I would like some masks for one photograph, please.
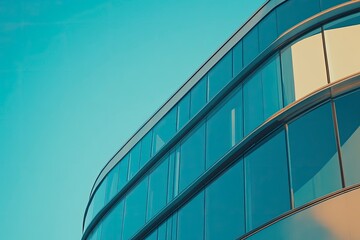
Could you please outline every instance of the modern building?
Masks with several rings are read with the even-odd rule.
[[[83,240],[142,239],[174,240],[253,239],[360,239],[360,127],[360,1],[328,0],[272,0],[266,2],[132,137],[114,156],[101,171],[93,186],[83,222]]]

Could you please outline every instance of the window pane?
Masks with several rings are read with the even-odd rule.
[[[241,160],[233,166],[207,187],[205,191],[206,200],[205,201],[206,208],[205,219],[206,239],[211,240],[224,239],[222,240],[231,239],[235,239],[245,233],[244,189],[243,159]]]
[[[320,0],[321,5],[321,9],[324,10],[329,8],[340,4],[346,2],[350,1],[348,0]]]
[[[319,29],[308,34],[282,51],[281,56],[284,91],[284,103],[286,105],[303,97],[321,87],[327,85],[327,80],[324,55],[322,36]]]
[[[158,230],[155,230],[154,232],[149,235],[146,239],[147,240],[157,240],[158,238],[157,239]]]
[[[212,114],[208,118],[206,126],[207,130],[206,155],[206,167],[208,168],[214,164],[218,160],[232,147],[238,142],[242,139],[243,135],[242,130],[243,126],[242,113],[242,90],[240,87],[229,99]]]
[[[234,77],[238,75],[243,68],[243,45],[242,41],[239,41],[233,48],[233,75]]]
[[[109,202],[116,194],[118,191],[119,173],[119,165],[116,165],[110,172],[106,178],[107,184],[105,194],[105,204]]]
[[[133,189],[131,191],[126,197],[125,204],[124,226],[123,233],[123,239],[130,239],[145,223],[147,192],[147,188],[148,178],[145,178]]]
[[[132,179],[134,175],[138,172],[140,165],[140,143],[138,143],[131,149],[130,154],[129,165],[128,180]]]
[[[261,52],[271,44],[278,36],[277,26],[276,17],[276,11],[272,11],[269,15],[264,18],[259,24],[259,51]]]
[[[186,240],[193,239],[200,240],[204,238],[204,194],[202,191],[181,209],[179,210],[178,215],[178,223],[177,240]]]
[[[158,229],[158,240],[167,240],[166,237],[167,232],[165,231],[167,231],[166,226],[166,222],[162,224]]]
[[[258,27],[254,27],[243,39],[243,59],[244,67],[246,67],[259,53],[259,42]]]
[[[281,34],[295,25],[319,12],[320,12],[320,5],[319,0],[290,0],[292,1],[287,1],[277,8],[278,23],[279,33]]]
[[[180,155],[180,165],[179,169],[180,173],[179,182],[179,191],[182,191],[184,189],[204,172],[205,168],[205,130],[204,123],[190,134],[188,138],[181,144]]]
[[[360,14],[355,14],[333,22],[325,26],[325,38],[328,60],[330,75],[330,79],[332,82],[360,72]]]
[[[119,240],[121,237],[123,218],[123,214],[124,204],[122,200],[121,202],[117,204],[115,208],[110,211],[110,212],[105,218],[102,223],[101,239],[106,240]]]
[[[269,138],[257,148],[245,157],[246,197],[246,201],[247,231],[251,230],[263,224],[290,209],[290,193],[289,182],[285,133],[282,131],[273,135]]]
[[[245,136],[248,134],[263,122],[263,115],[264,117],[263,108],[263,95],[262,90],[261,75],[260,71],[258,71],[253,75],[249,79],[245,81],[243,89],[244,101],[244,132]]]
[[[149,220],[155,215],[166,205],[167,195],[167,187],[168,169],[168,165],[169,161],[168,156],[167,158],[163,160],[161,164],[155,167],[152,171],[149,176],[149,183],[148,198],[147,219]]]
[[[142,138],[141,143],[141,151],[140,168],[141,168],[149,161],[151,153],[151,149],[152,131],[150,131]]]
[[[360,109],[359,105],[360,101],[360,90],[357,91],[339,98],[335,100],[337,116],[340,138],[341,150],[342,162],[344,170],[345,180],[346,185],[349,186],[355,184],[360,183],[360,160],[359,162],[360,150],[359,148],[360,144]]]
[[[187,94],[187,95],[183,97],[181,101],[179,102],[177,107],[178,109],[177,130],[180,130],[188,121],[190,117],[190,94]]]
[[[164,116],[156,125],[153,130],[153,147],[152,156],[156,153],[172,138],[176,132],[176,108],[174,108]]]
[[[94,203],[93,208],[93,217],[95,217],[98,212],[104,207],[105,202],[105,198],[106,182],[106,178],[101,184],[95,193],[95,195],[93,198]]]
[[[232,51],[230,51],[210,70],[208,74],[209,88],[209,100],[210,100],[228,83],[229,83],[232,78]]]
[[[332,116],[331,105],[327,103],[307,113],[300,118],[289,124],[289,138],[292,178],[295,206],[300,206],[312,200],[339,189],[341,185],[340,173],[338,157],[336,146]]]
[[[177,151],[174,150],[170,153],[169,158],[168,179],[167,201],[168,202],[170,202],[175,196],[175,190],[177,189],[178,185],[178,166],[175,165],[179,164],[176,162],[176,155]]]
[[[191,117],[195,116],[205,105],[207,101],[207,91],[206,93],[207,85],[207,75],[197,83],[192,89],[190,94],[191,94],[190,116]]]
[[[122,160],[118,163],[119,167],[119,174],[118,191],[119,191],[125,186],[127,182],[128,170],[129,160],[129,156],[127,155],[125,156],[124,156]]]

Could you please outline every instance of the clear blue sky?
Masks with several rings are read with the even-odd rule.
[[[83,214],[93,182],[101,169],[122,145],[195,71],[262,4],[265,0],[108,0],[1,0],[0,5],[0,234],[0,239],[73,240],[80,239]]]

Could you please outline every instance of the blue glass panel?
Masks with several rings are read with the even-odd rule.
[[[177,126],[177,130],[181,129],[188,121],[190,117],[190,94],[188,94],[184,96],[178,104],[177,109],[178,107],[178,113]]]
[[[320,0],[321,8],[323,10],[325,10],[334,6],[344,3],[344,2],[348,2],[350,0]]]
[[[253,61],[255,57],[259,54],[259,40],[258,27],[254,27],[243,39],[243,59],[244,67],[245,67],[250,64],[249,63]]]
[[[159,151],[174,135],[176,132],[176,112],[177,114],[176,108],[174,108],[164,116],[156,125],[153,129],[153,142],[152,151],[153,155]]]
[[[122,200],[121,202],[116,205],[104,219],[102,223],[101,239],[104,240],[120,240],[121,238],[122,229],[123,223],[123,216],[124,204]]]
[[[141,143],[141,151],[140,168],[141,168],[149,161],[151,154],[152,135],[152,131],[150,131],[142,138]]]
[[[360,160],[359,162],[360,150],[360,109],[359,105],[360,101],[360,90],[359,90],[352,93],[339,98],[335,101],[336,107],[337,116],[340,139],[341,149],[342,162],[344,171],[346,187],[347,186],[360,183]]]
[[[168,240],[166,239],[167,235],[167,232],[166,223],[163,223],[158,229],[158,240]]]
[[[105,204],[109,202],[116,194],[118,191],[119,173],[119,165],[116,165],[110,172],[106,178],[107,184],[106,182],[105,199]]]
[[[206,167],[208,168],[214,164],[218,160],[232,147],[241,140],[243,136],[242,99],[242,88],[238,88],[224,103],[216,109],[214,113],[209,116],[206,126],[207,132],[206,141]]]
[[[175,188],[176,190],[175,184],[177,181],[178,174],[174,174],[179,172],[175,171],[177,169],[175,163],[176,165],[176,158],[175,160],[176,155],[176,151],[172,151],[169,156],[169,160],[168,177],[168,181],[167,198],[167,202],[169,202],[174,198],[175,194]]]
[[[129,163],[128,180],[132,179],[135,174],[139,171],[140,163],[140,143],[138,143],[131,149],[130,154]]]
[[[127,182],[128,172],[129,159],[129,155],[125,155],[122,160],[118,163],[119,167],[119,174],[118,191],[119,191],[124,187]]]
[[[190,95],[191,95],[190,110],[190,117],[192,117],[196,115],[205,105],[207,102],[207,75],[201,79],[191,90]]]
[[[208,76],[209,86],[208,84],[209,94],[209,100],[210,100],[232,79],[232,51],[230,51],[209,71]]]
[[[290,192],[288,170],[285,132],[283,131],[272,135],[268,138],[258,147],[247,155],[245,156],[246,196],[246,215],[247,231],[251,230],[263,224],[290,209]]]
[[[170,217],[169,217],[166,223],[166,240],[176,240],[177,234],[177,213],[175,213]]]
[[[300,118],[289,124],[288,132],[289,136],[289,141],[292,178],[295,206],[300,206],[312,200],[339,189],[341,185],[340,171],[335,139],[331,105],[327,103],[307,113]]]
[[[276,17],[276,11],[273,11],[265,17],[259,24],[259,51],[261,52],[271,44],[278,36]]]
[[[95,195],[93,198],[94,203],[93,208],[93,217],[95,217],[98,212],[104,207],[105,201],[105,196],[106,184],[106,180],[105,178],[95,193]]]
[[[192,132],[189,135],[182,143],[180,149],[180,165],[179,169],[180,173],[179,180],[179,191],[182,191],[184,189],[204,172],[205,168],[205,128],[203,123],[196,129]]]
[[[206,188],[205,193],[206,200],[205,201],[205,232],[206,239],[211,240],[224,239],[222,240],[231,239],[235,239],[245,233],[245,223],[244,194],[244,184],[243,161],[242,159],[228,170]]]
[[[84,229],[89,225],[94,216],[93,215],[94,210],[93,212],[94,199],[92,199],[87,211],[86,219],[85,220]]]
[[[123,239],[125,240],[129,239],[143,226],[145,222],[146,210],[148,182],[148,178],[145,178],[134,188],[131,191],[126,197],[125,204],[124,226],[123,229]]]
[[[264,117],[263,108],[263,92],[261,78],[261,72],[258,71],[247,80],[244,84],[243,90],[244,112],[244,133],[245,137],[248,134],[263,122],[263,115]]]
[[[147,237],[146,236],[146,240],[157,240],[158,238],[158,230],[156,230]]]
[[[243,68],[243,45],[242,41],[239,41],[233,48],[233,75],[234,77],[238,75]]]
[[[277,55],[273,58],[262,67],[261,71],[262,77],[263,97],[264,119],[266,119],[282,108],[283,104],[282,103],[282,93],[281,78],[280,63],[279,56]]]
[[[148,198],[147,219],[149,220],[155,215],[166,205],[167,195],[168,166],[169,162],[169,158],[167,157],[162,161],[160,165],[155,166],[151,173],[149,175],[149,183]]]
[[[205,193],[201,192],[189,202],[181,209],[179,210],[178,215],[177,239],[178,240],[186,240],[193,239],[200,240],[204,238],[204,194]]]
[[[320,0],[290,0],[292,1],[287,1],[277,8],[278,25],[279,33],[281,34],[295,25],[308,18],[320,12]]]

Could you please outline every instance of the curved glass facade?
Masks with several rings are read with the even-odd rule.
[[[276,235],[280,228],[289,228],[296,217],[311,211],[305,210],[309,205],[323,205],[319,201],[360,184],[360,170],[359,157],[360,135],[359,131],[360,119],[360,58],[360,25],[359,2],[324,0],[290,0],[286,1],[268,1],[256,15],[257,23],[247,29],[247,25],[229,40],[236,39],[229,51],[176,101],[171,109],[144,134],[106,174],[102,171],[103,178],[97,181],[85,213],[83,239],[228,239],[245,238],[266,239]],[[286,235],[277,239],[290,239]],[[329,235],[317,235],[322,239]]]

